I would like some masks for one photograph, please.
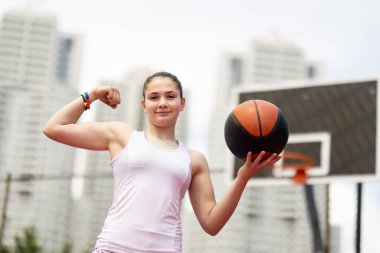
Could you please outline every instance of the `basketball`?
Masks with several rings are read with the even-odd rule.
[[[230,151],[237,157],[245,161],[248,152],[252,151],[252,159],[256,158],[261,151],[266,151],[264,159],[268,158],[272,153],[281,154],[287,143],[289,134],[288,129],[288,124],[284,114],[277,106],[270,102],[263,100],[248,100],[236,106],[228,116],[225,123],[224,134],[226,143]]]

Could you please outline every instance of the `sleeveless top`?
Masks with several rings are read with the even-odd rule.
[[[176,149],[167,149],[156,146],[148,142],[144,132],[133,131],[128,143],[124,149],[115,157],[111,161],[114,178],[114,193],[113,200],[95,247],[117,253],[138,253],[142,252],[157,253],[177,253],[182,252],[182,236],[180,220],[180,214],[181,202],[190,184],[191,178],[191,161],[188,151],[181,141]]]

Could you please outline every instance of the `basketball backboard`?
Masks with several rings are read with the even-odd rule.
[[[314,82],[256,85],[238,87],[233,93],[234,99],[231,109],[238,104],[251,99],[262,99],[273,103],[281,109],[287,118],[289,129],[289,140],[283,152],[295,152],[310,156],[314,162],[314,166],[308,171],[309,183],[324,183],[340,181],[364,181],[380,179],[379,159],[380,155],[379,146],[380,137],[379,130],[379,99],[377,98],[379,82],[377,78],[373,79],[323,83]],[[266,169],[251,180],[253,185],[282,184],[287,184],[291,183],[290,177],[295,173],[290,170],[282,170],[280,161],[273,169]],[[228,176],[231,180],[236,176],[237,170],[244,163],[239,159],[235,158],[231,153],[228,163],[229,172]]]

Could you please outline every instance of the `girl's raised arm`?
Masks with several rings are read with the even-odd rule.
[[[92,122],[80,124],[76,123],[85,110],[85,106],[82,97],[79,97],[74,100],[63,107],[54,114],[49,120],[43,129],[43,133],[50,138],[58,142],[80,148],[95,150],[108,150],[111,142],[114,138],[118,127],[121,123],[111,122]],[[88,93],[90,102],[94,102],[95,100],[99,100],[111,107],[115,109],[119,103],[120,105],[120,95],[118,89],[110,86],[98,86]]]

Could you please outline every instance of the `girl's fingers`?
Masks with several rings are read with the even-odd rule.
[[[265,154],[265,151],[262,151],[258,157],[259,159],[260,157],[260,160],[256,159],[255,162],[258,161],[258,163],[263,165],[265,167],[271,165],[272,165],[278,161],[280,158],[281,160],[281,156],[279,156],[279,155],[275,153],[271,154],[268,158],[263,161],[262,162],[262,158]]]
[[[254,156],[251,151],[249,152],[248,152],[246,160],[244,166],[242,167],[244,172],[245,173],[250,176],[252,176],[258,173],[264,169],[275,164],[278,160],[282,159],[280,158],[282,157],[275,153],[271,154],[269,157],[264,160],[263,160],[267,152],[263,151],[262,150],[252,162],[252,159]]]
[[[266,166],[275,164],[280,158],[281,160],[281,156],[280,156],[275,153],[273,153],[266,161]]]
[[[115,109],[117,106],[121,101],[120,97],[120,93],[118,89],[116,88],[111,88],[107,95],[107,101],[108,105]]]
[[[265,154],[265,151],[261,151],[254,161],[254,164],[260,164]]]
[[[246,162],[246,163],[250,163],[252,158],[252,153],[250,150],[247,155]]]
[[[251,160],[253,155],[252,154],[251,150],[247,155],[246,163],[250,163],[253,166],[263,165],[264,167],[270,165],[272,165],[281,159],[281,158],[282,157],[275,153],[271,154],[267,159],[263,160],[264,157],[266,153],[265,151],[261,151],[258,156],[254,159],[254,161]]]
[[[116,101],[118,105],[120,102],[120,94],[118,90],[117,89],[116,96]]]

